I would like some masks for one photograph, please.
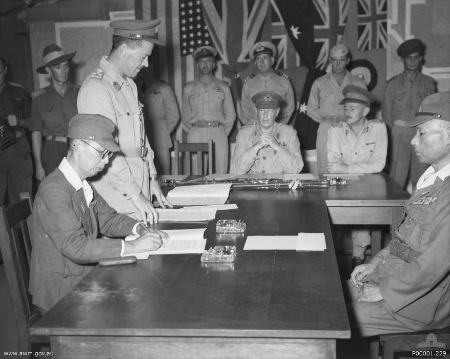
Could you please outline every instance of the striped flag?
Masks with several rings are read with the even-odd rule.
[[[179,9],[180,45],[181,55],[185,56],[193,53],[198,47],[205,46],[211,46],[213,45],[204,19],[200,0],[180,0]]]
[[[382,49],[387,48],[387,0],[358,0],[358,49],[361,51],[368,51],[374,49]]]

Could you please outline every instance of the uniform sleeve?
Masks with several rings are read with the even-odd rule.
[[[27,119],[30,118],[31,114],[31,98],[29,94],[29,93],[22,89],[21,88],[22,96],[22,109],[21,107],[22,117],[23,119]]]
[[[286,99],[286,105],[283,110],[283,116],[284,117],[280,118],[280,123],[287,124],[291,118],[292,115],[295,109],[295,97],[292,85],[289,79],[286,79],[286,90],[287,94]]]
[[[164,93],[165,95],[163,100],[165,109],[165,120],[167,124],[167,127],[169,134],[174,130],[180,118],[180,115],[176,98],[174,92],[168,85]]]
[[[348,165],[349,173],[374,173],[381,172],[385,166],[387,153],[387,145],[388,143],[386,127],[384,123],[380,123],[380,126],[377,126],[377,130],[374,136],[369,140],[375,143],[375,147],[374,151],[369,160],[370,161],[358,163]]]
[[[100,114],[110,119],[117,127],[117,120],[111,96],[108,90],[101,82],[102,81],[91,81],[83,86],[79,91],[77,104],[79,113]],[[112,159],[110,167],[107,172],[108,181],[113,187],[120,191],[122,195],[130,196],[128,198],[133,198],[141,192],[141,188],[136,182],[124,157],[117,153]],[[146,139],[146,145],[150,150],[146,157],[151,159],[150,164],[150,171],[154,170],[153,174],[157,172],[153,164],[153,153]]]
[[[34,131],[43,132],[43,131],[45,127],[44,122],[39,110],[39,102],[38,98],[36,98],[32,101],[31,110],[31,116],[29,128],[30,131]]]
[[[300,143],[297,134],[295,130],[289,128],[286,143],[287,147],[282,146],[278,152],[278,159],[282,165],[283,169],[285,173],[292,174],[299,173],[302,169],[304,165],[300,150]]]
[[[322,121],[322,116],[320,112],[319,94],[320,90],[318,81],[316,80],[313,84],[311,88],[307,106],[307,115],[317,123],[321,123]]]
[[[385,89],[383,99],[381,111],[382,114],[382,118],[384,121],[388,126],[392,126],[394,122],[393,114],[394,98],[392,89],[392,85],[388,82]]]
[[[245,83],[242,90],[241,101],[242,116],[241,121],[244,125],[247,125],[252,123],[257,122],[257,116],[254,104],[251,100],[250,95],[249,82]]]
[[[328,162],[339,163],[343,163],[341,159],[340,138],[339,127],[333,127],[333,126],[328,130],[327,149],[327,154]]]
[[[253,165],[256,159],[258,158],[256,153],[250,140],[247,135],[246,136],[247,131],[241,129],[238,133],[236,139],[236,145],[232,160],[231,161],[231,173],[238,174],[245,174],[249,172]]]
[[[182,104],[182,124],[185,131],[188,132],[190,131],[190,120],[192,116],[192,111],[191,106],[189,100],[189,96],[190,92],[188,86],[185,86],[183,91]]]
[[[230,89],[228,86],[223,86],[223,89],[225,94],[224,105],[223,107],[224,111],[224,115],[225,121],[224,128],[226,136],[228,136],[231,131],[233,125],[236,118],[236,114],[232,97]]]
[[[389,276],[380,280],[380,289],[384,300],[394,311],[398,311],[409,304],[419,299],[437,286],[450,272],[450,249],[449,244],[450,222],[450,187],[447,187],[442,193],[437,202],[431,226],[431,231],[427,248],[424,252],[410,263],[403,265],[398,268]]]

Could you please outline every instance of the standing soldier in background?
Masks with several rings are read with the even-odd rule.
[[[31,194],[32,190],[32,180],[33,168],[30,153],[30,148],[25,135],[25,131],[28,127],[31,110],[31,99],[28,93],[20,86],[12,83],[6,82],[7,67],[4,59],[0,57],[0,115],[5,122],[11,127],[13,139],[17,142],[7,145],[0,142],[0,205],[6,205],[5,201],[6,191],[8,191],[9,203],[20,201],[20,192],[27,192]]]
[[[417,39],[411,39],[402,43],[397,49],[397,53],[402,59],[404,66],[404,71],[388,81],[385,91],[382,108],[382,116],[390,130],[391,141],[390,176],[401,186],[406,188],[408,184],[408,177],[414,188],[419,178],[427,168],[426,164],[420,162],[412,149],[411,141],[415,135],[415,129],[410,127],[409,123],[414,117],[423,99],[429,95],[435,93],[435,84],[433,78],[422,74],[420,70],[424,54],[425,47],[421,40]]]
[[[218,51],[212,47],[206,45],[195,50],[192,56],[197,63],[199,71],[199,76],[185,85],[183,93],[182,116],[182,121],[183,127],[188,134],[187,142],[191,143],[206,142],[212,139],[214,146],[214,173],[227,173],[228,169],[228,136],[233,126],[236,115],[230,89],[228,85],[214,76],[215,60]]]
[[[159,174],[170,174],[170,155],[169,150],[172,146],[172,141],[170,135],[175,128],[180,117],[177,101],[174,92],[167,82],[151,76],[146,79],[146,88],[143,99],[145,124],[145,130],[151,146],[155,153],[155,165]]]
[[[272,43],[267,41],[254,43],[250,51],[250,56],[258,70],[257,74],[247,77],[243,86],[241,99],[242,113],[241,122],[245,125],[253,124],[258,122],[258,116],[252,98],[255,94],[264,91],[271,91],[276,93],[281,96],[282,100],[279,114],[276,120],[280,123],[288,124],[295,109],[295,98],[293,88],[289,80],[288,76],[280,72],[273,70],[273,65],[275,61],[276,49]]]
[[[45,47],[43,53],[44,65],[35,70],[41,74],[51,74],[51,84],[45,88],[33,92],[31,123],[29,128],[32,133],[32,148],[35,161],[36,173],[36,177],[38,181],[42,181],[45,177],[58,167],[61,161],[67,155],[67,137],[68,125],[71,118],[77,114],[77,99],[79,87],[74,85],[69,82],[69,61],[75,56],[76,52],[66,54],[56,43]],[[45,141],[43,144],[43,137]]]
[[[317,155],[317,165],[318,173],[327,173],[327,165],[328,161],[327,154],[327,147],[328,131],[333,123],[337,123],[344,119],[344,111],[343,106],[339,104],[344,98],[342,91],[347,86],[352,84],[360,87],[366,90],[366,86],[363,80],[351,74],[346,68],[350,60],[348,48],[342,44],[337,44],[330,51],[331,72],[316,79],[311,88],[310,94],[307,106],[307,115],[312,119],[319,124],[316,143]]]
[[[116,139],[121,152],[112,159],[110,166],[90,181],[100,194],[116,211],[150,223],[157,222],[158,216],[151,202],[151,194],[155,195],[161,206],[170,205],[162,193],[157,178],[157,173],[153,161],[153,152],[145,134],[142,110],[138,97],[137,87],[133,80],[142,68],[148,66],[148,58],[152,53],[155,44],[164,44],[157,39],[158,26],[161,22],[157,20],[127,20],[110,22],[110,26],[114,29],[112,50],[108,56],[102,58],[98,67],[85,80],[80,91],[78,99],[78,109],[80,113],[91,114],[100,114],[110,119],[117,127]]]

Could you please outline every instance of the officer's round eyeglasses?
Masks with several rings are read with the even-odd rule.
[[[104,160],[107,158],[110,159],[113,154],[114,153],[108,150],[101,151],[97,149],[91,145],[87,142],[83,140],[80,140],[85,143],[91,147],[95,150],[101,155],[101,159]]]

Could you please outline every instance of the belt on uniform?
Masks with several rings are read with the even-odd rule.
[[[406,245],[401,242],[400,239],[396,238],[390,242],[390,253],[394,255],[408,263],[410,263],[419,256],[423,252],[417,251]]]
[[[139,147],[137,148],[120,148],[120,150],[124,157],[129,158],[145,158],[148,152],[148,148],[146,147]]]
[[[191,125],[192,127],[205,128],[218,127],[222,125],[221,123],[215,122],[196,122]]]
[[[67,142],[67,138],[66,136],[62,136],[48,135],[47,137],[46,135],[46,140],[53,141],[62,142],[66,143]]]

